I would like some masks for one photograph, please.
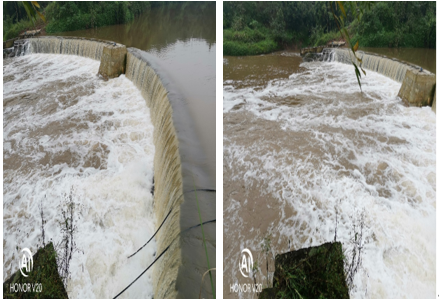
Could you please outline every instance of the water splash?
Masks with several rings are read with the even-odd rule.
[[[430,108],[405,108],[397,96],[401,84],[370,70],[362,80],[363,94],[360,94],[352,66],[336,62],[310,62],[301,64],[301,70],[293,72],[288,79],[274,78],[261,87],[243,86],[240,79],[224,81],[224,209],[225,241],[224,261],[225,289],[230,281],[240,281],[236,259],[241,248],[248,248],[258,256],[262,237],[270,230],[273,235],[272,243],[276,253],[280,253],[293,249],[316,245],[333,240],[336,211],[338,216],[337,240],[342,241],[344,249],[351,249],[352,226],[364,210],[367,229],[364,233],[363,271],[356,276],[354,283],[357,287],[350,293],[353,298],[435,297],[435,268],[436,126],[435,115]],[[398,78],[398,73],[395,68],[390,74]],[[257,263],[266,262],[261,256]]]
[[[376,55],[367,53],[360,51],[356,52],[357,56],[363,61],[359,62],[354,56],[350,50],[344,49],[331,49],[329,53],[325,57],[326,60],[339,62],[351,65],[353,61],[359,66],[365,69],[376,72],[380,74],[390,78],[396,81],[401,83],[404,79],[406,72],[409,68],[415,68],[419,70],[420,67],[411,65],[407,63],[402,62],[395,59],[391,59],[384,56]],[[423,70],[427,73],[430,71]]]
[[[75,254],[71,262],[72,276],[68,289],[70,298],[110,298],[132,281],[136,274],[152,262],[156,249],[155,242],[151,243],[135,259],[126,257],[148,240],[155,230],[155,219],[153,213],[153,198],[150,191],[152,185],[154,153],[153,134],[154,130],[149,111],[141,94],[125,76],[105,82],[95,77],[99,67],[99,61],[68,55],[34,54],[8,60],[4,66],[3,114],[4,170],[3,241],[4,265],[3,273],[5,280],[18,266],[16,247],[30,247],[34,253],[41,236],[38,204],[42,201],[46,220],[46,243],[50,238],[55,244],[61,240],[59,224],[61,196],[74,188],[79,218],[76,244],[85,254]],[[147,273],[122,296],[126,298],[149,298],[153,297],[152,273]]]

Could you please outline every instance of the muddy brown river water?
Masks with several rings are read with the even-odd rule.
[[[3,162],[4,176],[3,211],[3,275],[5,279],[18,269],[18,247],[31,247],[34,254],[37,245],[41,245],[40,206],[44,208],[46,244],[50,240],[57,244],[61,239],[59,220],[65,195],[71,193],[77,205],[77,246],[83,253],[75,254],[70,265],[71,275],[67,289],[70,298],[111,298],[133,281],[140,271],[150,265],[157,253],[155,239],[134,258],[127,260],[128,256],[148,241],[157,227],[153,213],[153,198],[152,191],[155,147],[153,143],[154,129],[145,100],[134,84],[123,75],[105,82],[97,77],[99,61],[73,55],[45,54],[30,51],[30,54],[3,61]],[[59,33],[55,35],[90,37],[114,41],[148,52],[161,80],[173,89],[167,92],[181,108],[180,123],[184,116],[191,134],[186,136],[183,129],[177,129],[184,146],[197,146],[197,151],[185,157],[200,155],[198,172],[204,189],[215,190],[215,5],[201,16],[189,10],[153,10],[149,13],[138,17],[132,23],[83,31]],[[123,294],[120,298],[152,298],[154,294],[152,279],[153,271],[149,271]],[[209,194],[208,216],[204,213],[206,221],[215,218],[215,195]],[[181,218],[182,225],[192,223],[186,218]],[[199,200],[208,195],[204,192],[198,195]],[[215,229],[211,223],[204,231],[209,230]],[[212,244],[209,249],[215,249],[214,239]]]
[[[65,195],[71,195],[75,206],[75,224],[77,231],[74,236],[76,247],[82,251],[75,253],[70,264],[71,274],[67,289],[70,298],[111,298],[132,280],[133,272],[148,266],[154,258],[156,247],[155,241],[141,253],[142,257],[128,262],[126,257],[149,239],[155,231],[155,219],[153,215],[153,197],[151,193],[155,147],[153,143],[153,128],[148,107],[138,89],[124,75],[106,82],[96,77],[100,61],[69,55],[34,54],[5,60],[3,68],[3,275],[5,279],[18,269],[20,255],[16,248],[30,248],[34,254],[38,245],[42,246],[41,209],[45,220],[45,243],[53,242],[55,246],[63,239],[60,229],[61,212],[66,206]],[[123,296],[141,298],[152,297],[153,293],[151,272],[147,274]]]
[[[225,298],[246,298],[257,297],[252,293],[235,293],[229,285],[250,283],[254,280],[243,277],[239,271],[241,252],[244,248],[250,249],[260,269],[256,276],[256,282],[271,286],[276,254],[334,240],[337,219],[337,240],[342,242],[344,249],[353,249],[351,240],[357,230],[353,227],[363,221],[363,267],[355,277],[354,286],[349,295],[354,298],[418,298],[435,296],[436,157],[436,115],[430,108],[417,108],[405,107],[397,96],[401,84],[369,70],[363,80],[361,93],[352,67],[338,62],[303,62],[298,53],[280,52],[269,55],[246,57],[225,57],[223,62],[224,74],[223,84],[224,154],[223,164],[224,180],[224,275],[223,286]],[[262,249],[265,237],[271,238],[271,249],[267,258]],[[266,265],[268,260],[268,280]]]
[[[103,39],[123,44],[129,47],[133,47],[146,51],[159,59],[160,67],[167,75],[175,87],[179,90],[186,101],[203,147],[208,158],[206,161],[210,171],[211,187],[215,188],[215,148],[216,144],[215,137],[215,104],[216,88],[215,84],[216,74],[215,60],[216,52],[216,21],[215,6],[209,6],[201,15],[198,11],[187,8],[183,10],[154,8],[149,12],[139,16],[129,23],[102,27],[93,29],[56,33],[50,35],[61,36],[71,36]]]

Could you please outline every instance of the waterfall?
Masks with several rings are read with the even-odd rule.
[[[191,116],[186,101],[172,84],[151,55],[137,49],[128,48],[125,75],[138,88],[150,109],[151,119],[154,126],[154,143],[155,147],[154,166],[154,212],[158,228],[170,211],[170,214],[156,236],[157,249],[156,258],[169,246],[169,250],[153,265],[153,285],[155,298],[197,298],[202,285],[202,297],[212,298],[209,274],[201,285],[202,275],[207,271],[207,259],[204,249],[200,225],[200,216],[203,222],[215,220],[216,197],[215,185],[208,172],[207,161]],[[71,37],[43,37],[29,39],[29,53],[47,53],[76,55],[100,60],[104,46],[113,42]],[[216,224],[203,224],[204,235],[211,268],[215,268],[216,252]],[[212,278],[215,284],[215,275],[213,271]]]
[[[56,37],[46,36],[44,37],[36,38],[32,38],[28,40],[30,45],[28,51],[30,53],[40,53],[63,54],[76,55],[90,58],[96,60],[100,60],[104,46],[110,42],[87,39],[72,37]]]
[[[152,121],[154,125],[154,142],[156,149],[154,164],[155,184],[156,184],[154,205],[157,221],[159,225],[172,207],[174,209],[157,236],[157,248],[159,253],[171,243],[170,250],[154,265],[153,284],[156,298],[197,297],[200,289],[194,289],[195,285],[201,285],[202,274],[207,271],[207,262],[204,253],[200,227],[179,234],[185,230],[200,223],[197,210],[197,200],[199,200],[200,211],[203,221],[215,219],[215,194],[211,192],[201,191],[194,192],[194,186],[198,189],[212,188],[212,183],[208,182],[207,170],[200,144],[192,124],[185,100],[180,98],[180,94],[173,91],[172,84],[167,82],[167,78],[155,63],[153,57],[146,53],[129,47],[127,55],[126,77],[132,81],[141,92],[150,108]],[[206,240],[209,244],[208,249],[210,266],[215,268],[215,224],[203,225]],[[209,277],[205,277],[203,284],[203,297],[211,298]]]
[[[395,59],[391,59],[386,57],[373,54],[369,54],[361,51],[356,52],[357,56],[363,61],[361,63],[355,58],[351,51],[347,49],[325,49],[324,52],[329,50],[329,54],[326,56],[326,60],[331,61],[335,61],[348,64],[352,64],[353,61],[359,66],[360,66],[364,69],[370,70],[381,74],[401,83],[404,79],[406,72],[409,68],[415,68],[419,69],[419,67],[411,65],[407,63],[402,62]]]
[[[173,207],[171,216],[164,225],[157,236],[157,248],[159,253],[165,249],[180,231],[179,221],[180,205],[183,199],[182,192],[182,182],[180,160],[178,149],[178,141],[172,119],[172,109],[167,98],[167,92],[153,69],[145,62],[128,52],[127,59],[126,75],[135,85],[140,90],[150,109],[152,121],[154,125],[154,144],[156,148],[154,163],[155,190],[154,194],[155,198],[154,205],[157,221],[161,223],[169,211]],[[156,297],[172,296],[172,294],[163,294],[163,290],[171,290],[176,288],[172,284],[176,282],[177,268],[181,263],[178,246],[173,244],[170,249],[154,266],[153,283]]]

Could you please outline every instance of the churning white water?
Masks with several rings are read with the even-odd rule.
[[[238,264],[239,251],[248,247],[258,256],[261,249],[261,238],[270,231],[272,235],[272,250],[276,254],[334,240],[337,213],[337,240],[342,242],[344,249],[352,250],[353,224],[358,225],[363,213],[365,226],[363,232],[364,246],[362,270],[355,276],[354,287],[350,294],[354,298],[435,298],[436,274],[436,117],[431,108],[405,107],[397,96],[401,84],[374,72],[367,71],[367,76],[362,78],[362,95],[352,66],[336,62],[305,62],[287,78],[273,79],[262,85],[250,77],[243,79],[224,79],[224,179],[230,178],[230,194],[225,184],[224,234],[231,239],[224,252],[225,289],[239,277]],[[254,191],[265,198],[261,203],[256,202]],[[265,256],[257,261],[265,267]],[[233,188],[233,182],[241,182],[239,188]]]
[[[155,242],[151,243],[131,259],[126,258],[148,240],[154,232],[153,199],[151,192],[153,177],[153,161],[155,148],[153,144],[153,129],[148,108],[140,93],[124,75],[106,82],[96,77],[100,61],[69,55],[34,54],[5,61],[3,69],[3,146],[4,175],[3,230],[3,275],[5,280],[18,269],[19,251],[26,246],[34,253],[41,242],[41,221],[39,205],[43,206],[45,225],[45,241],[59,243],[62,237],[60,225],[63,195],[73,193],[77,218],[75,239],[76,247],[82,251],[74,254],[70,267],[71,273],[67,291],[70,298],[112,298],[130,283],[153,261],[156,247]],[[121,296],[127,298],[151,298],[153,294],[151,272],[148,272]]]

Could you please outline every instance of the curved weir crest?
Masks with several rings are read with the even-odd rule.
[[[205,167],[205,157],[184,101],[152,56],[135,48],[130,48],[127,53],[126,68],[126,76],[139,89],[151,112],[151,119],[154,126],[154,143],[155,147],[154,166],[155,189],[154,194],[154,210],[157,228],[172,208],[172,212],[156,236],[157,256],[170,245],[169,250],[153,265],[153,285],[155,298],[191,298],[198,297],[202,274],[207,271],[207,263],[200,228],[187,229],[200,223],[197,207],[197,198],[203,222],[215,219],[215,193],[211,191],[195,191],[193,190],[215,189],[215,185]],[[70,37],[44,37],[30,39],[29,53],[69,54],[88,57],[97,60],[101,59],[102,51],[106,45],[114,45],[114,42]],[[215,267],[215,224],[203,225],[211,269]],[[209,276],[204,277],[202,297],[212,298]],[[132,281],[142,271],[133,273]],[[215,285],[215,275],[213,271],[212,277]]]
[[[162,220],[173,206],[174,211],[171,215],[176,219],[171,219],[172,225],[167,223],[158,234],[158,251],[164,249],[177,237],[178,244],[171,245],[171,251],[162,257],[154,269],[154,285],[156,297],[196,297],[199,291],[193,286],[201,283],[201,279],[198,273],[207,271],[207,261],[204,252],[199,249],[203,244],[199,236],[201,231],[196,229],[177,235],[182,231],[199,223],[196,197],[197,196],[203,221],[215,219],[215,194],[211,192],[199,191],[195,194],[194,189],[212,189],[213,184],[204,165],[204,158],[200,143],[193,128],[190,115],[183,100],[172,86],[167,77],[163,72],[157,75],[159,68],[155,59],[147,53],[134,48],[129,48],[127,56],[127,78],[132,80],[142,93],[152,112],[153,122],[156,126],[154,136],[157,152],[155,166],[155,172],[158,195],[161,199],[154,202],[158,221]],[[209,258],[211,268],[215,267],[215,224],[203,226],[206,238]],[[203,290],[210,289],[207,276],[203,285]],[[213,297],[209,291],[204,297]],[[169,266],[180,270],[170,270]]]
[[[369,54],[360,51],[356,53],[362,61],[361,66],[366,69],[377,72],[394,80],[401,83],[405,76],[407,70],[409,66],[398,61],[394,60],[388,58]],[[353,56],[351,52],[345,49],[331,49],[332,53],[329,61],[334,61],[343,63],[347,64],[351,64]],[[360,63],[355,59],[355,63],[360,67]]]
[[[398,95],[406,105],[421,107],[429,105],[435,113],[435,90],[436,78],[434,74],[415,65],[394,59],[390,59],[384,56],[366,53],[362,51],[355,52],[361,61],[361,62],[355,58],[351,51],[344,49],[323,49],[323,61],[334,61],[349,64],[355,63],[359,67],[381,74],[402,84],[400,89]]]

